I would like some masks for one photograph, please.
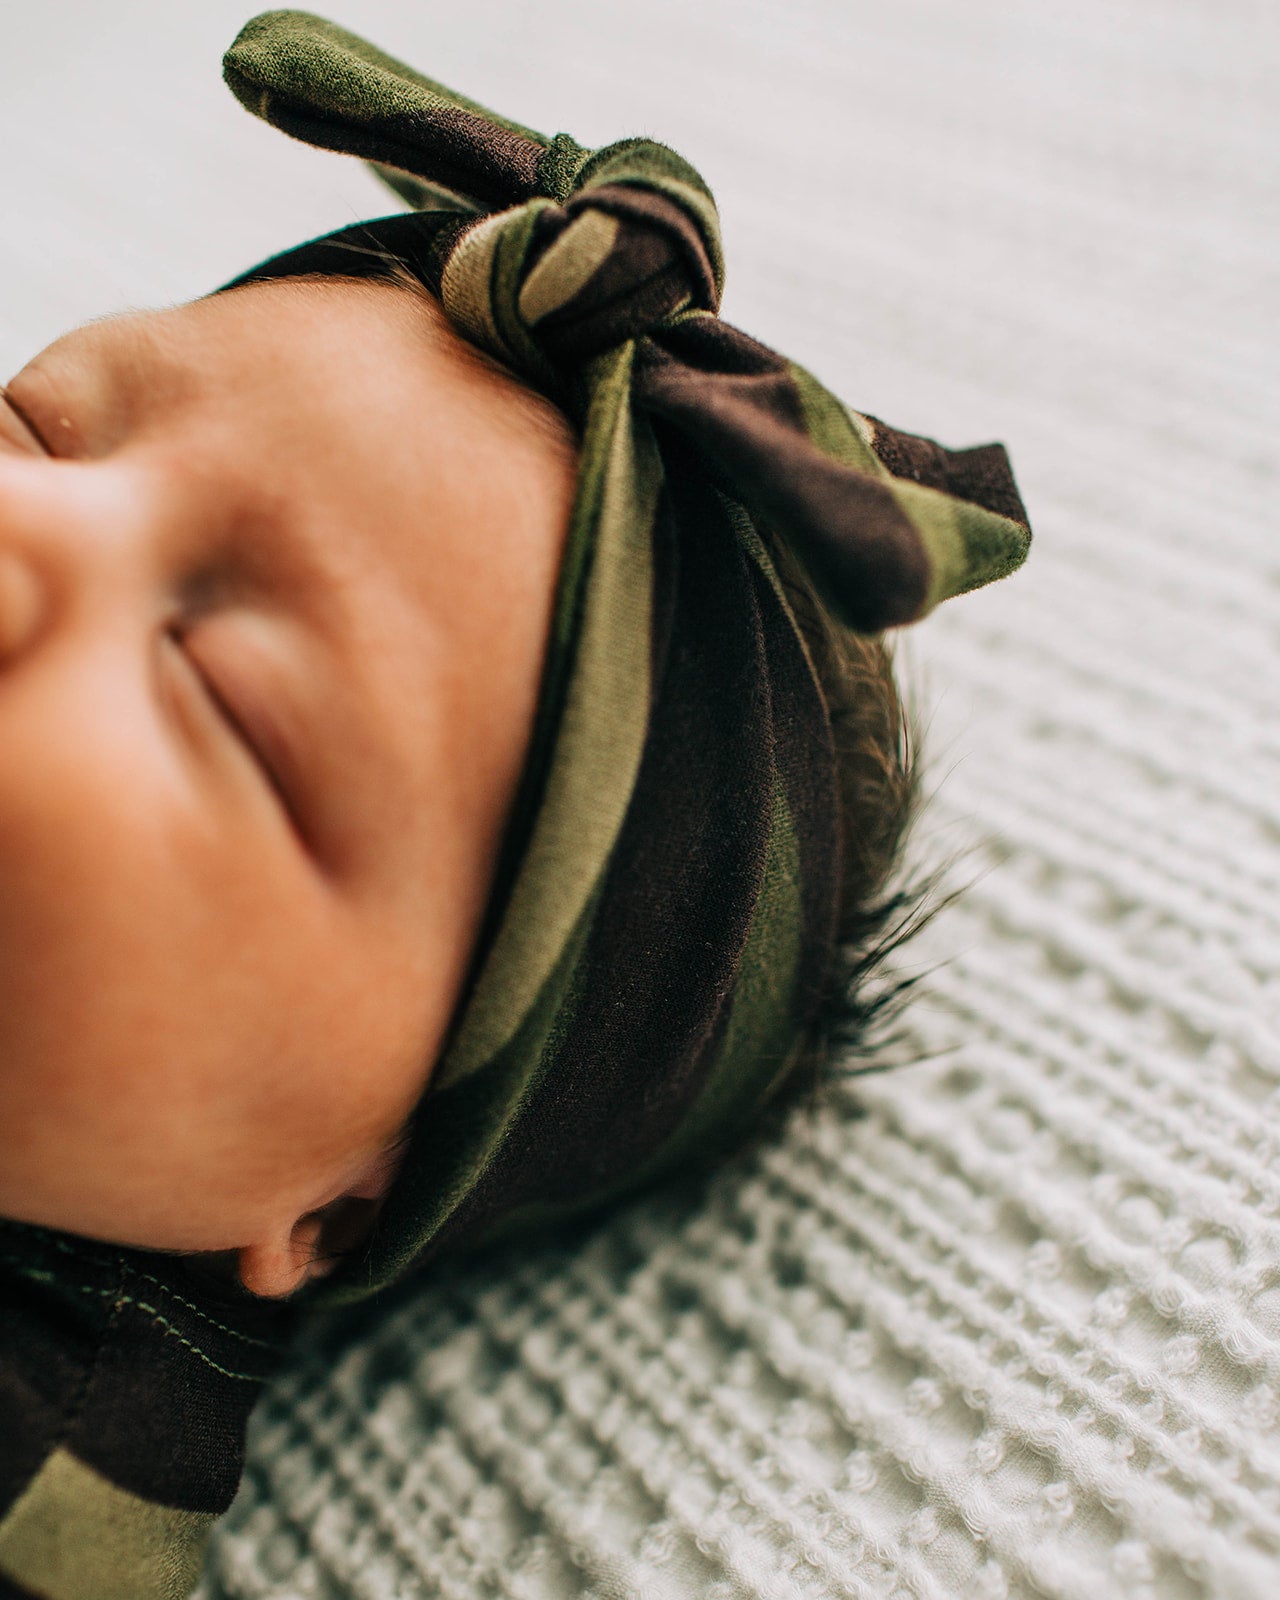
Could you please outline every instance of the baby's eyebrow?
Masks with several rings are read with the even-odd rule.
[[[83,453],[97,454],[98,434],[107,439],[106,448],[113,449],[152,418],[172,419],[179,406],[196,404],[215,395],[215,387],[179,343],[157,326],[158,318],[112,317],[86,325],[52,344],[32,358],[13,381],[36,387],[34,401],[44,433],[65,427]],[[257,578],[284,573],[291,597],[330,627],[335,619],[319,615],[333,578],[317,540],[310,536],[305,517],[292,510],[284,514],[266,498],[245,511],[245,518],[271,537],[260,541],[245,540],[240,554],[243,565]],[[47,441],[58,454],[56,436]]]

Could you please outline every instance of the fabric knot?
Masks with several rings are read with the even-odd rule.
[[[724,282],[718,214],[709,188],[692,165],[660,142],[632,137],[593,152],[562,132],[552,139],[472,103],[336,25],[304,12],[277,10],[247,24],[223,62],[227,83],[248,108],[299,139],[366,158],[405,200],[435,219],[428,272],[451,317],[479,344],[535,381],[564,387],[555,374],[660,326],[683,308],[717,311]]]
[[[673,151],[655,141],[632,139],[591,154],[574,145],[584,159],[563,202],[544,193],[503,211],[458,221],[441,273],[440,292],[447,312],[477,342],[536,381],[549,382],[554,371],[577,367],[610,349],[664,327],[673,315],[688,310],[717,312],[724,278],[718,216],[712,196],[697,172]],[[551,177],[563,177],[568,136],[560,135],[547,152]]]
[[[519,290],[518,307],[523,321],[553,361],[578,362],[660,326],[673,312],[689,307],[715,312],[719,305],[719,286],[703,235],[690,214],[661,191],[605,182],[575,196],[563,207],[541,212],[535,231],[537,252]]]

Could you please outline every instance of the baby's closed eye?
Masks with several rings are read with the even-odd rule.
[[[201,619],[192,625],[177,623],[165,631],[170,667],[184,675],[189,685],[196,685],[229,734],[248,756],[308,850],[311,846],[299,793],[298,755],[277,704],[282,690],[263,680],[267,670],[262,664],[244,660],[233,644],[219,641],[226,627],[211,641],[212,619]]]

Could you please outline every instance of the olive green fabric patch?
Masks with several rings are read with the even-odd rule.
[[[0,1523],[0,1574],[47,1600],[185,1600],[198,1577],[214,1515],[165,1507],[122,1490],[60,1448],[50,1455],[35,1478]]]

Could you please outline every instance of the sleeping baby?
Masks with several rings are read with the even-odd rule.
[[[502,120],[317,17],[277,11],[248,24],[225,59],[227,82],[249,109],[297,138],[369,159],[411,208],[290,249],[197,303],[97,322],[58,340],[11,379],[0,406],[0,1076],[0,1596],[184,1596],[209,1526],[235,1493],[248,1411],[302,1312],[372,1297],[442,1254],[574,1216],[734,1147],[767,1103],[803,1077],[868,1004],[859,986],[902,915],[889,884],[914,798],[908,743],[882,632],[1019,565],[1030,535],[1002,448],[951,451],[846,408],[805,371],[718,319],[723,270],[714,202],[696,171],[662,144],[632,139],[594,151]]]

